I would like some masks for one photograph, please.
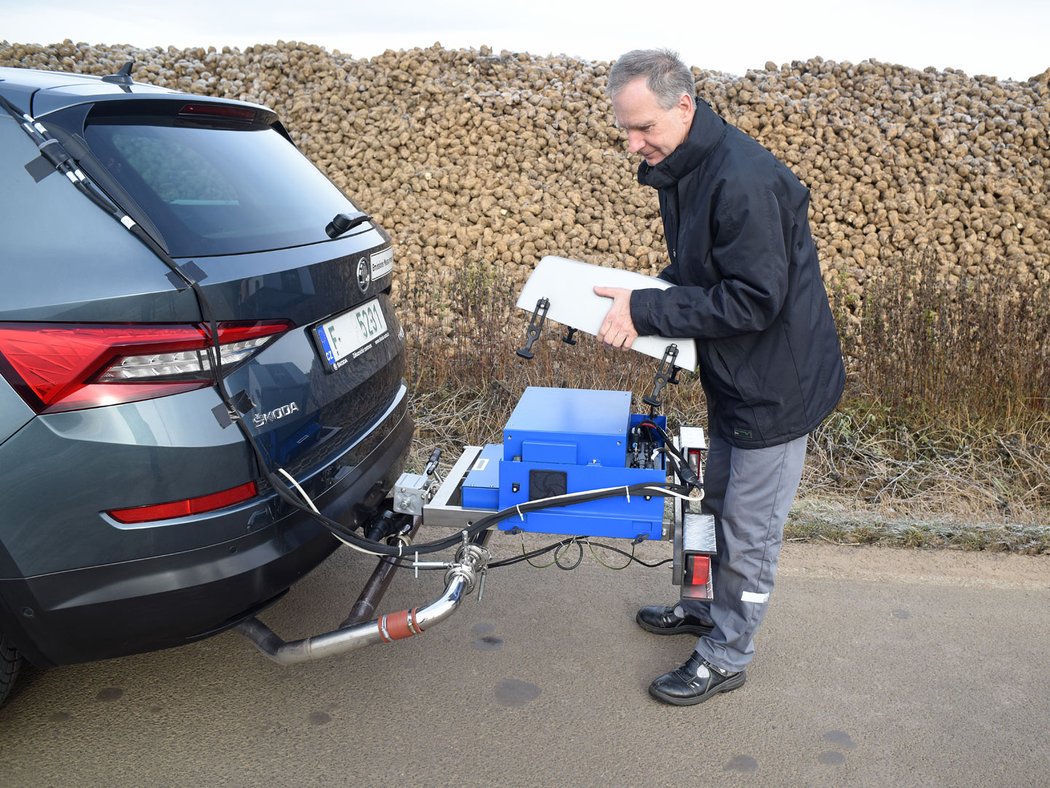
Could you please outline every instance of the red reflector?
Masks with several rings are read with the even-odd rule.
[[[253,481],[230,489],[194,498],[158,504],[107,511],[109,516],[121,523],[131,524],[169,519],[208,512],[246,501],[256,496],[258,492],[257,484]]]
[[[700,586],[704,586],[708,584],[710,575],[710,557],[705,555],[691,555],[687,557],[687,581],[689,585]]]
[[[699,473],[702,461],[701,450],[699,449],[688,449],[688,462],[694,472]]]

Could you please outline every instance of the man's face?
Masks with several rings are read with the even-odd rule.
[[[654,94],[647,88],[645,77],[640,77],[626,84],[612,101],[616,124],[627,132],[627,145],[629,153],[638,153],[651,166],[655,166],[672,152],[686,139],[695,111],[691,97],[684,93],[670,110],[660,107]]]

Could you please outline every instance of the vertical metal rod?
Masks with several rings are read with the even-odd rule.
[[[377,565],[347,617],[340,626],[346,627],[372,620],[375,616],[376,610],[387,590],[395,572],[399,567],[394,559],[387,557],[382,557]],[[411,539],[421,525],[422,518],[417,516],[413,518],[412,525],[406,535]]]

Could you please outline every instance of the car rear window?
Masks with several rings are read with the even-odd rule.
[[[142,208],[161,233],[173,257],[224,255],[290,247],[328,240],[324,227],[338,213],[356,211],[353,205],[281,132],[268,125],[185,122],[177,117],[143,116],[89,118],[83,133],[95,157]]]

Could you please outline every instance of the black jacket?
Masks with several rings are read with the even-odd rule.
[[[809,190],[764,147],[727,123],[700,99],[687,139],[662,161],[652,167],[642,162],[638,180],[657,189],[671,263],[659,276],[679,287],[635,291],[631,298],[631,317],[638,334],[695,337],[698,341],[699,373],[708,401],[709,431],[744,449],[778,445],[809,433],[833,410],[843,390],[845,376],[839,343],[808,222]]]

